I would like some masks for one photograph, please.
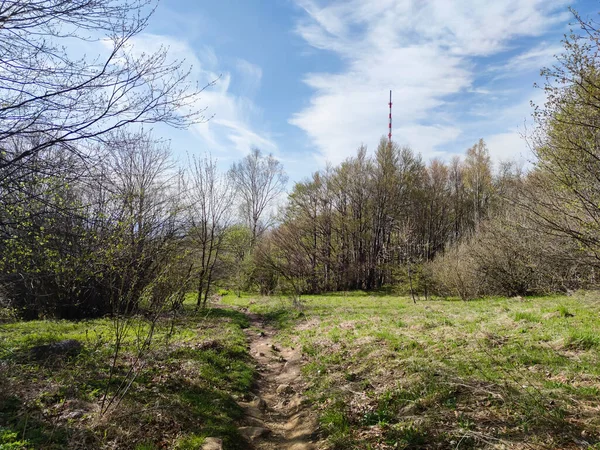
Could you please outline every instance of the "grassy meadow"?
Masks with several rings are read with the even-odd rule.
[[[133,319],[114,368],[113,382],[108,383],[114,352],[114,323],[109,319],[75,322],[42,320],[26,322],[6,320],[0,325],[0,450],[119,448],[136,450],[199,449],[206,436],[222,437],[225,449],[249,448],[236,429],[243,414],[236,401],[251,398],[250,391],[256,376],[255,364],[249,354],[244,330],[249,325],[245,310],[261,314],[279,330],[276,339],[281,344],[302,350],[303,373],[308,383],[306,399],[320,414],[320,432],[330,449],[488,448],[501,449],[600,448],[600,294],[578,293],[569,297],[490,299],[467,302],[445,300],[413,301],[404,297],[353,293],[303,297],[300,309],[284,297],[224,296],[225,307],[196,311],[190,302],[180,314],[160,319],[151,346],[141,357],[136,356],[147,326]],[[78,339],[84,346],[79,354],[62,358],[37,359],[31,348],[66,339]],[[122,402],[102,416],[99,412],[108,384],[108,398],[127,377],[131,366],[138,360],[138,372]]]
[[[228,297],[225,301],[266,315],[279,325],[281,344],[301,347],[305,360],[304,373],[309,382],[308,397],[320,411],[322,431],[333,449],[453,448],[600,448],[600,294],[583,293],[568,297],[489,299],[468,302],[439,300],[417,302],[404,298],[356,293],[345,295],[305,296],[302,309],[290,309],[286,300],[240,298]]]
[[[248,325],[245,315],[230,309],[210,309],[196,312],[190,303],[181,313],[158,322],[151,347],[139,355],[140,342],[147,334],[147,325],[135,319],[130,324],[114,369],[112,383],[108,383],[114,352],[114,325],[110,318],[77,322],[57,321],[31,321],[0,324],[0,450],[43,449],[75,449],[110,448],[144,450],[171,449],[198,450],[206,436],[220,436],[227,448],[247,448],[237,431],[236,423],[242,413],[235,400],[245,396],[254,380],[254,365],[248,354],[243,328]],[[39,359],[32,356],[32,346],[77,338],[83,345],[82,352],[70,357]],[[107,404],[124,380],[131,385],[122,401],[103,415],[98,414],[108,385]],[[134,377],[128,372],[135,365],[138,375]]]

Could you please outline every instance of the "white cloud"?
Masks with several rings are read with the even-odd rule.
[[[565,0],[500,0],[493,2],[474,0],[355,0],[337,1],[323,6],[315,0],[296,0],[307,14],[297,25],[296,31],[311,47],[332,52],[342,60],[343,68],[339,73],[309,73],[303,81],[315,91],[309,105],[291,117],[290,123],[304,130],[319,150],[322,159],[336,163],[353,154],[362,141],[372,146],[387,132],[387,105],[389,88],[394,92],[394,139],[400,143],[409,143],[426,156],[438,154],[437,148],[458,138],[463,130],[462,125],[442,110],[462,106],[448,104],[448,96],[470,92],[490,97],[494,95],[494,87],[476,88],[473,83],[480,75],[475,58],[493,56],[508,49],[515,38],[540,36],[554,25],[565,21]],[[547,59],[549,53],[555,52],[555,47],[543,45],[525,52],[512,60],[513,69],[526,70]],[[491,114],[495,119],[503,113],[496,111]],[[510,133],[515,131],[512,123]]]
[[[487,137],[486,142],[490,155],[494,161],[529,161],[531,158],[531,152],[521,131],[516,130],[508,132],[495,134]]]
[[[533,156],[527,140],[534,126],[531,116],[532,109],[531,102],[537,105],[542,105],[546,98],[543,90],[537,90],[530,95],[530,99],[524,99],[507,108],[499,112],[496,119],[503,123],[513,124],[513,126],[508,127],[505,131],[488,135],[485,139],[491,156],[494,161],[509,161],[532,162]]]
[[[543,42],[535,47],[513,57],[504,67],[505,73],[511,73],[535,70],[538,70],[555,62],[555,56],[561,53],[564,49],[559,45],[553,45]]]
[[[135,37],[132,43],[132,52],[151,54],[162,46],[168,48],[169,61],[185,60],[185,67],[191,70],[191,79],[201,86],[218,79],[215,85],[202,92],[200,107],[207,107],[206,115],[214,117],[206,123],[193,125],[191,132],[202,141],[203,150],[217,152],[227,157],[232,149],[236,153],[235,157],[248,152],[255,146],[273,152],[277,150],[277,146],[267,133],[259,129],[254,123],[255,117],[260,116],[261,112],[251,99],[251,95],[259,88],[262,76],[262,68],[244,60],[238,60],[235,66],[235,73],[220,70],[220,62],[213,50],[209,47],[192,48],[186,41],[169,36],[155,35],[146,33]],[[240,94],[234,94],[231,88],[234,83],[238,84]]]

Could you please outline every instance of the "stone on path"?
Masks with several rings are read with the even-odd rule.
[[[309,443],[295,443],[297,444],[293,444],[288,450],[311,450],[315,449],[315,446],[313,444]]]
[[[270,429],[259,427],[245,426],[247,427],[240,427],[238,430],[246,439],[252,442],[263,436],[264,436],[270,433]]]
[[[282,384],[278,386],[276,390],[277,394],[290,394],[294,393],[294,389],[288,384]]]

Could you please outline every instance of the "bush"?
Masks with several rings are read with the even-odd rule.
[[[483,287],[478,277],[478,267],[470,251],[470,243],[464,243],[456,247],[450,249],[441,257],[439,257],[430,264],[430,270],[432,281],[432,289],[435,294],[444,297],[458,297],[464,300],[468,300],[476,298],[483,295]]]
[[[479,232],[472,238],[449,250],[430,265],[433,281],[433,289],[436,294],[443,296],[457,296],[465,300],[489,295],[520,296],[561,292],[588,286],[593,278],[593,272],[578,248],[570,241],[564,238],[542,234],[534,230],[526,217],[513,213],[482,223]]]

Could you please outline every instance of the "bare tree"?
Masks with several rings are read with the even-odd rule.
[[[477,144],[468,149],[464,165],[464,175],[465,185],[471,198],[473,215],[472,221],[474,230],[478,229],[480,221],[486,218],[487,211],[491,195],[492,186],[491,161],[487,147],[483,139],[480,139]]]
[[[298,302],[301,295],[308,290],[311,276],[313,272],[310,257],[311,246],[310,239],[304,239],[302,232],[294,222],[288,222],[270,232],[266,236],[257,246],[256,255],[256,266],[267,272],[271,272],[284,281],[285,286],[279,286],[284,290],[288,290],[293,295],[294,303]]]
[[[259,237],[270,224],[270,218],[265,221],[265,216],[268,212],[268,209],[285,190],[288,179],[281,163],[271,155],[263,156],[259,149],[253,149],[251,153],[238,163],[233,164],[229,172],[231,178],[234,182],[241,201],[240,207],[243,216],[252,232],[252,244],[254,245]]]
[[[196,257],[197,265],[197,305],[206,305],[213,279],[216,266],[222,253],[225,242],[226,233],[232,221],[233,189],[229,178],[219,173],[215,162],[208,157],[202,159],[192,158],[192,165],[190,195],[191,206],[189,211],[191,228],[189,234]]]
[[[77,151],[76,142],[102,139],[108,132],[135,123],[149,123],[164,122],[179,128],[204,119],[203,111],[195,108],[201,88],[191,82],[189,69],[180,61],[169,62],[166,48],[162,47],[154,53],[135,53],[134,38],[143,32],[156,7],[155,0],[6,0],[0,3],[0,150],[12,138],[36,137],[22,142],[29,144],[20,148],[18,152],[0,152],[0,169],[11,166],[45,149],[61,144],[70,144],[70,151]],[[106,56],[99,55],[93,59],[73,57],[72,42],[95,42],[106,50]]]
[[[140,294],[176,254],[177,237],[182,232],[181,213],[181,187],[179,181],[179,174],[171,160],[169,147],[163,143],[155,141],[151,135],[142,132],[132,133],[117,132],[103,154],[104,166],[103,171],[108,172],[103,185],[96,184],[98,191],[104,189],[109,200],[108,204],[99,215],[109,233],[106,244],[113,247],[105,250],[107,266],[103,272],[114,274],[116,286],[122,284],[128,288],[118,287],[113,307],[119,312],[137,311]],[[121,270],[111,270],[110,263]],[[124,289],[129,294],[123,295]]]

